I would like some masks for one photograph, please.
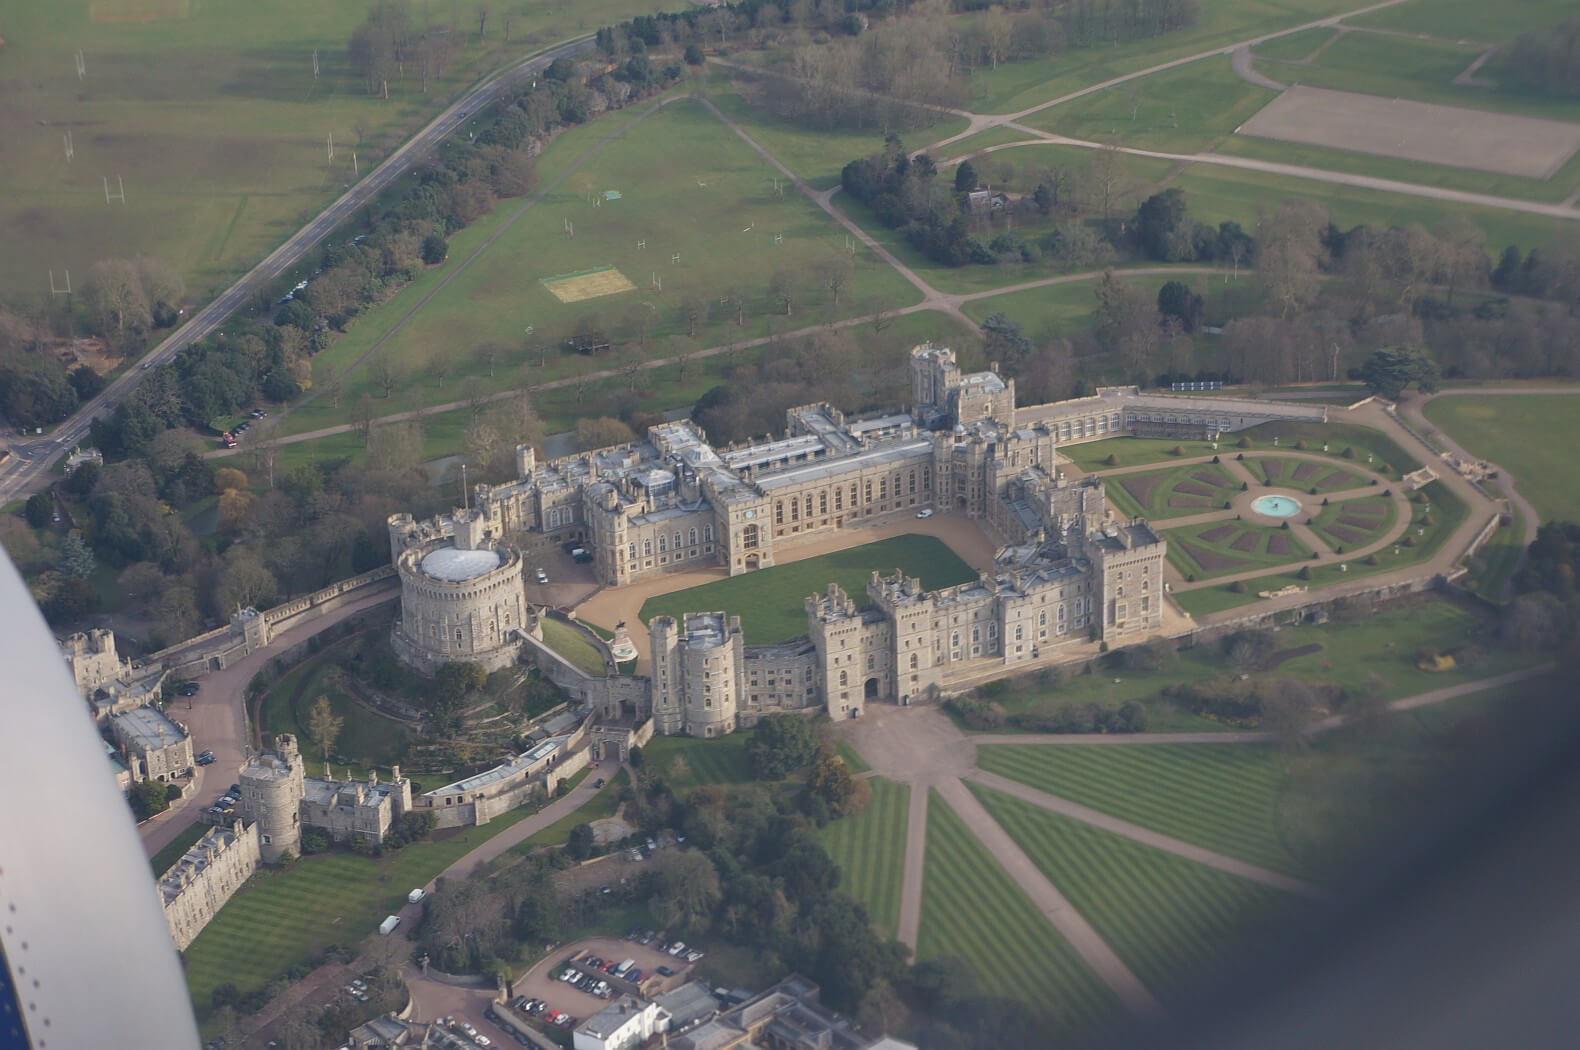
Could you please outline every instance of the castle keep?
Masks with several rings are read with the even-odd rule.
[[[1061,644],[1084,639],[1141,637],[1162,627],[1164,542],[1143,522],[1111,519],[1098,479],[1067,480],[1055,464],[1063,444],[1127,435],[1210,437],[1277,419],[1326,420],[1325,408],[1237,399],[1142,394],[1135,388],[1102,388],[1092,397],[1017,409],[1014,382],[995,372],[962,373],[951,350],[925,343],[910,352],[913,404],[909,413],[850,418],[826,403],[792,408],[783,437],[715,449],[696,425],[686,420],[651,427],[644,441],[538,463],[530,446],[517,449],[518,480],[502,486],[477,485],[469,507],[423,523],[398,514],[389,520],[392,550],[403,581],[402,616],[392,641],[403,660],[430,673],[447,660],[468,660],[495,669],[516,658],[518,631],[535,634],[522,592],[522,567],[511,538],[529,530],[591,549],[600,583],[615,587],[670,570],[722,564],[732,576],[773,565],[787,550],[871,518],[931,507],[977,518],[1003,542],[994,569],[972,583],[928,593],[913,579],[874,573],[861,597],[834,588],[806,600],[808,637],[782,646],[746,647],[738,620],[721,611],[656,618],[649,626],[653,665],[647,707],[656,732],[716,736],[753,723],[763,712],[823,706],[833,718],[855,717],[870,700],[901,702],[972,677],[1052,659]]]
[[[241,819],[247,824],[256,826],[260,856],[264,863],[277,863],[288,853],[300,856],[303,827],[326,828],[337,843],[360,839],[380,843],[394,821],[412,808],[411,782],[401,776],[399,765],[392,769],[392,781],[381,784],[375,770],[366,782],[352,779],[337,782],[327,767],[324,779],[308,778],[294,737],[288,733],[276,736],[274,752],[255,756],[243,767],[237,779],[241,788]]]

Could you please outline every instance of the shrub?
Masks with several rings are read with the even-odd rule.
[[[1248,491],[1249,483],[1243,480],[1240,487],[1241,491]]]
[[[1194,573],[1189,573],[1186,577],[1187,582],[1196,582],[1196,577]]]
[[[1367,556],[1364,560],[1364,564],[1371,566],[1375,566],[1381,563],[1375,553]]]
[[[1303,566],[1299,571],[1298,578],[1302,580],[1309,580],[1313,577],[1309,566]]]
[[[1228,585],[1228,590],[1232,593],[1238,594],[1245,593],[1247,589],[1245,582],[1241,580],[1237,580]]]
[[[1416,544],[1416,540],[1414,536],[1406,535],[1401,542],[1401,545],[1405,547],[1414,547]]]
[[[944,706],[947,711],[959,718],[966,727],[973,730],[990,730],[1000,728],[1004,723],[1004,715],[1002,709],[997,705],[970,694],[963,694],[946,700]]]
[[[1243,434],[1236,444],[1239,449],[1247,449],[1253,446],[1249,437]],[[1244,457],[1236,457],[1240,459]]]
[[[1341,454],[1342,457],[1348,459],[1355,459],[1355,453],[1352,447],[1346,447]]]
[[[1313,486],[1308,489],[1309,495],[1317,495],[1318,491],[1317,487]]]
[[[1170,449],[1169,455],[1180,457],[1186,453],[1182,445],[1177,445]]]
[[[1295,449],[1304,451],[1308,449],[1308,445],[1307,441],[1303,439],[1298,439],[1295,444]]]
[[[1343,545],[1339,545],[1335,547],[1335,554],[1344,554],[1344,549]]]
[[[1373,486],[1378,486],[1379,482],[1377,478],[1371,478],[1369,484]]]
[[[1211,462],[1214,464],[1219,464],[1221,461],[1220,456],[1215,454],[1212,458]]]
[[[1429,527],[1435,524],[1433,517],[1428,512],[1427,514],[1423,514],[1419,521],[1419,524],[1424,527]]]
[[[1310,555],[1311,560],[1317,560],[1320,558],[1320,554],[1314,550]]]
[[[1104,463],[1109,466],[1119,466],[1119,461],[1117,454],[1111,453],[1105,458]]]

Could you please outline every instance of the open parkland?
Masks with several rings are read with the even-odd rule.
[[[1543,667],[1498,651],[1473,666],[1422,666],[1415,653],[1485,646],[1495,605],[1539,521],[1580,518],[1580,479],[1565,452],[1577,418],[1573,388],[1459,388],[1397,413],[1376,402],[1333,410],[1329,426],[1268,426],[1216,442],[1124,439],[1068,447],[1070,471],[1102,475],[1115,513],[1148,517],[1167,541],[1176,632],[1267,616],[1429,575],[1447,587],[1356,621],[1281,626],[1274,656],[1245,674],[1355,688],[1372,681],[1396,711],[1366,731],[1334,722],[1293,752],[1257,726],[1235,727],[1178,710],[1161,690],[1221,673],[1215,650],[1186,647],[1172,672],[1115,671],[1093,643],[1073,678],[1013,683],[1000,702],[1013,713],[1060,703],[1143,704],[1155,730],[1129,740],[965,731],[935,707],[878,710],[842,730],[842,745],[874,788],[868,808],[821,831],[847,890],[919,958],[960,960],[1005,994],[1045,1011],[1051,1030],[1071,1034],[1184,1005],[1253,935],[1316,921],[1362,835],[1346,818],[1397,789],[1466,715],[1517,702]],[[645,406],[684,410],[732,364],[835,326],[851,329],[880,356],[930,338],[975,352],[973,324],[1011,305],[1031,330],[1090,325],[1091,274],[1061,274],[1048,265],[951,271],[929,262],[836,191],[840,165],[883,144],[876,131],[818,135],[782,125],[753,104],[730,68],[715,63],[665,99],[563,132],[539,160],[539,191],[454,235],[449,260],[361,318],[313,362],[316,391],[255,436],[290,462],[325,463],[365,455],[345,407],[372,397],[384,421],[417,421],[430,459],[455,454],[474,406],[458,401],[459,382],[472,378],[477,399],[528,390],[551,428],[568,430],[638,383],[609,360],[542,349],[597,310],[604,326],[635,326]],[[1577,233],[1580,159],[1529,127],[1530,154],[1496,169],[1426,143],[1392,155],[1322,108],[1331,92],[1411,101],[1448,136],[1455,108],[1577,125],[1580,107],[1496,87],[1513,37],[1563,16],[1563,4],[1524,3],[1515,16],[1473,0],[1405,0],[1366,7],[1326,0],[1281,4],[1204,0],[1198,26],[1177,36],[978,72],[969,105],[906,137],[941,161],[1002,164],[1010,185],[1053,160],[1114,148],[1126,174],[1126,203],[1177,185],[1203,220],[1246,223],[1290,196],[1321,202],[1340,225],[1436,223],[1461,213],[1495,246],[1541,247]],[[21,3],[0,29],[28,65],[5,76],[44,86],[60,122],[16,135],[0,188],[0,241],[38,240],[82,272],[99,255],[145,250],[171,259],[195,288],[219,288],[356,177],[345,156],[323,160],[326,134],[377,157],[505,54],[503,41],[471,47],[429,98],[412,91],[385,107],[364,96],[343,64],[314,80],[306,55],[342,46],[362,11],[293,1],[222,23],[204,3]],[[536,845],[556,845],[583,816],[614,813],[614,787],[583,784],[551,807],[381,859],[334,854],[258,877],[191,948],[188,973],[200,1012],[217,983],[258,988],[333,940],[367,931],[401,896],[506,833]],[[859,545],[776,567],[784,581],[728,596],[727,609],[782,635],[811,579],[861,572]],[[917,532],[953,551],[930,562],[948,580],[981,567],[992,542],[943,514],[858,538],[909,546],[870,552],[871,569],[928,556]],[[683,770],[691,787],[743,778],[738,739],[657,742],[651,760]],[[684,590],[727,582],[674,577],[672,593],[578,595],[591,623],[716,598]],[[521,47],[565,39],[636,10],[612,1],[519,24]],[[1445,465],[1442,452],[1466,452],[1501,468],[1497,480],[1474,485]],[[36,286],[39,259],[0,252],[0,287]],[[399,360],[409,378],[399,391],[374,399],[376,356]],[[145,104],[197,93],[213,102],[194,123]],[[99,204],[101,168],[122,174],[133,202]],[[490,341],[514,347],[498,365],[470,353]],[[1271,495],[1299,505],[1282,518],[1254,506]],[[1192,274],[1232,300],[1228,274]],[[674,307],[686,297],[703,305],[690,329]],[[1167,274],[1120,275],[1155,292]],[[67,161],[58,140],[69,126],[80,154]],[[303,66],[288,89],[275,73],[287,62]],[[86,77],[70,68],[76,47],[90,55]],[[14,41],[52,40],[47,59]]]

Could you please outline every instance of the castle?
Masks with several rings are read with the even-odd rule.
[[[294,737],[288,733],[276,736],[274,752],[254,756],[242,769],[237,780],[241,788],[240,817],[245,824],[256,827],[261,858],[264,863],[277,863],[288,853],[300,856],[303,827],[326,828],[336,842],[358,839],[379,843],[395,820],[412,808],[411,784],[395,766],[390,782],[381,783],[375,770],[366,782],[352,779],[336,781],[327,766],[324,779],[308,778]]]
[[[861,600],[835,588],[807,600],[808,638],[784,646],[746,647],[737,621],[721,611],[657,618],[649,626],[653,658],[648,707],[656,732],[716,736],[750,724],[765,711],[823,706],[833,718],[852,717],[873,700],[903,702],[966,678],[1052,659],[1060,645],[1083,639],[1142,637],[1162,627],[1164,542],[1142,521],[1113,520],[1098,479],[1067,480],[1056,466],[1059,445],[1116,436],[1207,438],[1277,419],[1325,421],[1325,408],[1230,398],[1143,394],[1135,388],[1101,388],[1094,396],[1017,409],[1014,382],[995,371],[962,374],[952,350],[926,343],[910,351],[913,404],[909,413],[850,418],[826,403],[793,408],[783,437],[715,449],[689,420],[653,426],[644,441],[538,463],[530,446],[517,448],[519,480],[502,486],[478,485],[467,508],[422,523],[402,513],[389,518],[390,542],[402,583],[402,615],[391,640],[402,659],[429,673],[449,660],[470,660],[493,670],[516,658],[520,637],[536,633],[523,596],[521,559],[512,540],[528,531],[591,549],[599,582],[612,587],[676,569],[722,564],[732,576],[768,566],[797,546],[872,518],[934,507],[978,519],[1003,542],[994,570],[963,586],[926,593],[915,579],[873,575]]]
[[[166,921],[177,950],[184,951],[213,917],[256,870],[261,859],[257,826],[236,821],[232,825],[210,828],[159,880],[159,890]]]

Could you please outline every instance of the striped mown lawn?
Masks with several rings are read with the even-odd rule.
[[[1285,779],[1272,749],[1255,745],[1192,745],[1062,746],[1023,745],[979,747],[978,765],[985,769],[1151,829],[1274,870],[1300,875],[1304,867],[1282,842],[1278,822],[1278,798]]]
[[[973,968],[983,993],[1017,998],[1068,1032],[1095,1032],[1120,1015],[1117,1000],[990,855],[936,791],[929,798],[928,831],[918,958],[956,957]]]
[[[872,794],[869,804],[857,815],[830,822],[820,833],[821,841],[842,872],[839,887],[866,906],[875,924],[890,938],[896,932],[905,854],[909,790],[907,785],[877,777],[869,778]]]
[[[252,877],[185,952],[187,985],[200,1022],[211,1012],[213,988],[231,982],[244,994],[265,986],[324,947],[337,944],[353,949],[386,916],[399,909],[411,888],[421,886],[479,844],[534,812],[530,806],[512,811],[482,827],[467,828],[375,858],[340,852],[303,858],[286,869],[267,869]]]
[[[1315,902],[1197,864],[1059,815],[968,781],[971,789],[996,820],[1154,994],[1167,1005],[1183,1005],[1234,966],[1241,950],[1312,913]]]

